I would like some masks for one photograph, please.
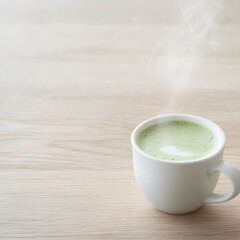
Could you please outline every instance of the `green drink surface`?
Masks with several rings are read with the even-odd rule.
[[[148,154],[157,158],[174,161],[192,160],[201,158],[205,156],[209,155],[216,150],[218,144],[216,135],[207,127],[197,123],[189,121],[182,121],[172,121],[156,124],[149,127],[145,129],[141,132],[137,138],[137,144],[141,150]]]

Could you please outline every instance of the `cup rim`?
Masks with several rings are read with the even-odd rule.
[[[224,132],[218,125],[211,121],[205,118],[194,115],[188,114],[162,114],[164,115],[159,115],[148,119],[140,123],[133,131],[131,135],[131,141],[133,149],[134,149],[140,154],[147,158],[155,161],[167,163],[172,164],[188,164],[197,163],[211,159],[220,153],[223,149],[225,145],[226,139],[225,133]],[[190,121],[198,123],[201,122],[200,124],[209,127],[217,136],[219,140],[221,137],[221,142],[215,151],[208,155],[201,158],[190,160],[185,161],[187,160],[172,161],[164,159],[154,157],[146,153],[138,147],[137,143],[136,142],[136,138],[141,131],[148,127],[148,126],[144,127],[146,125],[150,122],[154,122],[158,119],[162,119],[163,118],[176,118],[173,120],[166,120],[166,121],[183,120],[180,118],[185,118],[185,121]],[[154,123],[149,125],[150,126],[155,124]]]

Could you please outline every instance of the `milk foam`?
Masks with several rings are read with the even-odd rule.
[[[172,121],[156,124],[145,129],[140,133],[137,139],[137,145],[146,153],[152,156],[162,159],[179,161],[183,160],[187,160],[198,159],[210,154],[216,149],[218,143],[217,138],[213,132],[207,127],[194,122],[186,121]]]

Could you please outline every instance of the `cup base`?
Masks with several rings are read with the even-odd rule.
[[[198,211],[202,206],[199,207],[189,211],[172,211],[174,212],[170,211],[167,211],[156,208],[157,210],[168,214],[175,215],[184,215],[192,213]]]

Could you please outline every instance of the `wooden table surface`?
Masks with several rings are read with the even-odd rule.
[[[139,1],[135,0],[114,1],[101,0],[80,1],[0,0],[0,176],[0,239],[162,239],[193,240],[240,239],[240,196],[226,203],[206,205],[194,213],[186,215],[171,215],[155,210],[139,191],[134,177],[131,154],[130,135],[135,126],[147,118],[165,113],[188,113],[205,117],[219,124],[226,131],[227,138],[225,160],[240,168],[240,52],[239,1],[231,1],[225,10],[233,14],[225,19],[219,35],[221,47],[219,52],[207,54],[196,73],[181,92],[174,92],[174,100],[169,99],[173,93],[162,81],[160,76],[156,77],[149,66],[149,60],[155,46],[165,47],[169,38],[175,30],[178,20],[176,2],[164,0]],[[231,188],[227,177],[221,176],[216,192],[225,192]],[[160,54],[157,58],[165,57]]]

